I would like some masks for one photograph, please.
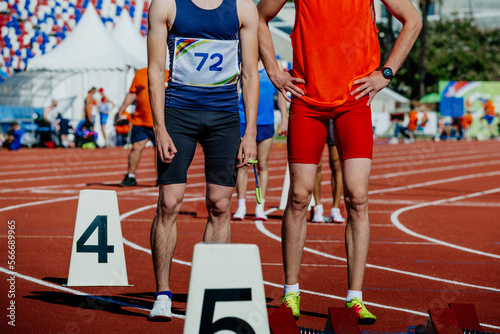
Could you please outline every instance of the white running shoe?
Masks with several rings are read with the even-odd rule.
[[[240,221],[244,220],[244,218],[246,214],[246,207],[238,207],[237,211],[232,215],[233,220],[237,220]]]
[[[323,205],[317,205],[313,207],[313,215],[312,222],[321,223],[323,223],[324,220],[323,215]]]
[[[344,223],[345,221],[345,220],[342,216],[339,208],[332,208],[331,210],[331,214],[333,222],[336,223]]]
[[[264,211],[264,207],[263,204],[257,204],[255,211],[255,216],[256,220],[265,221],[268,219]]]
[[[171,321],[172,315],[171,308],[172,302],[170,298],[166,295],[159,295],[154,302],[153,307],[150,313],[148,321],[161,321],[166,322]]]

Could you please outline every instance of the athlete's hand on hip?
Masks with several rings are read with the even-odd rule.
[[[162,130],[164,131],[159,131],[155,133],[156,148],[159,157],[162,162],[167,163],[171,163],[174,157],[177,152],[177,150],[171,138],[168,134],[166,130]]]
[[[256,140],[255,136],[250,136],[245,134],[241,142],[239,149],[237,158],[238,162],[237,168],[246,166],[247,167],[251,166],[248,159],[256,160],[257,154],[257,147]]]
[[[292,100],[288,96],[288,92],[297,97],[301,97],[305,94],[303,90],[296,86],[296,84],[305,84],[305,80],[300,78],[292,77],[291,71],[283,72],[281,71],[269,78],[273,84],[276,88],[283,96],[289,103]]]
[[[369,75],[358,79],[353,82],[353,87],[357,85],[356,89],[352,90],[350,94],[352,96],[359,94],[354,98],[357,100],[367,95],[368,95],[368,100],[367,105],[369,106],[377,93],[384,88],[389,84],[390,80],[383,77],[381,71],[374,71]]]

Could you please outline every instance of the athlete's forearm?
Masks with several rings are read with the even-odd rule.
[[[132,104],[136,98],[136,94],[129,92],[126,95],[122,104],[118,110],[118,115],[121,116],[128,106]]]
[[[245,114],[245,119],[246,127],[245,134],[256,136],[256,124],[258,108],[259,90],[259,85],[258,72],[254,71],[258,73],[252,73],[248,75],[242,76],[242,96]]]
[[[403,1],[397,0],[382,0],[390,12],[404,25],[397,39],[394,47],[387,61],[384,66],[391,68],[394,73],[396,73],[402,65],[412,48],[420,32],[422,26],[422,22],[420,16],[414,6],[407,0]]]
[[[260,56],[263,62],[267,72],[270,78],[274,77],[280,71],[276,62],[276,58],[271,33],[268,24],[279,12],[286,2],[286,0],[261,0],[257,6],[259,16],[258,39]]]
[[[154,125],[155,130],[158,129],[165,129],[164,110],[164,101],[165,103],[164,86],[165,74],[165,70],[160,68],[152,64],[148,65],[148,90]]]

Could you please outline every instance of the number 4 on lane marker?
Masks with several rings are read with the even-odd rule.
[[[81,190],[79,197],[69,272],[67,286],[129,286],[128,281],[124,254],[123,243],[119,214],[117,196],[115,191],[99,190]]]

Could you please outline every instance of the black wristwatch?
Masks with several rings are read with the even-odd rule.
[[[388,67],[383,67],[385,68],[382,68],[381,72],[384,78],[389,79],[387,80],[392,80],[392,79],[394,75],[392,69]]]

